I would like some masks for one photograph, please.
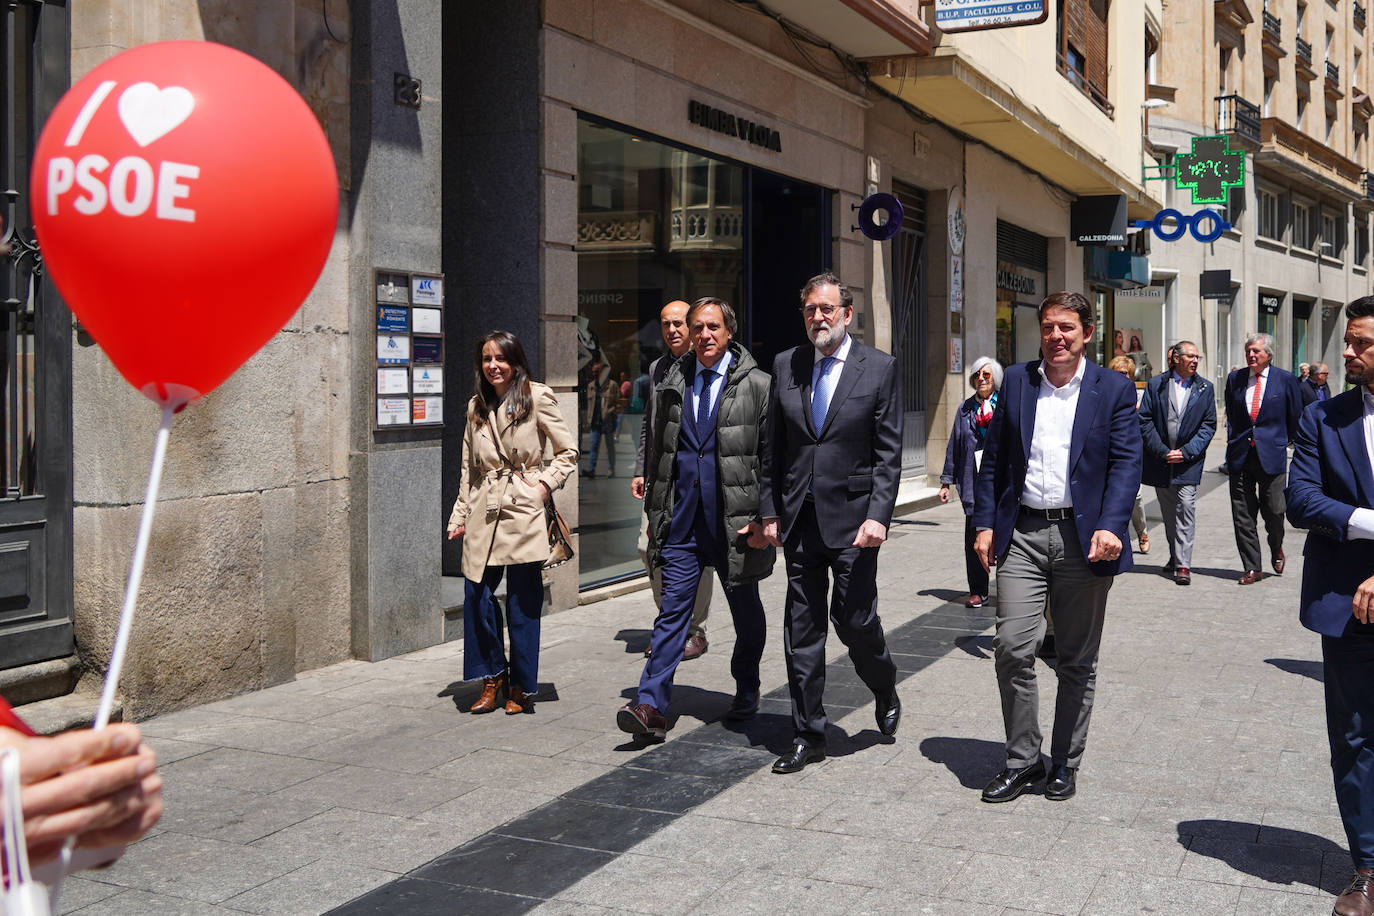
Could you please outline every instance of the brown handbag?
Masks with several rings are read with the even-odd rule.
[[[549,558],[543,565],[543,569],[553,569],[570,561],[575,555],[571,542],[571,529],[555,505],[551,493],[544,503],[550,550]]]

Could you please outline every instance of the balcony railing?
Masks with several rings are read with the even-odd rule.
[[[1223,132],[1233,132],[1257,144],[1261,143],[1261,113],[1259,107],[1237,95],[1216,96],[1217,108],[1217,130]]]
[[[1105,91],[1095,83],[1087,78],[1080,70],[1074,68],[1062,53],[1056,56],[1058,71],[1073,85],[1086,95],[1102,112],[1111,117],[1114,111],[1114,106],[1109,100]]]
[[[1310,43],[1299,37],[1296,40],[1296,52],[1298,60],[1310,67],[1312,60],[1312,48]]]
[[[1353,4],[1353,21],[1356,28],[1363,30],[1366,25],[1366,8],[1358,3]]]
[[[1325,64],[1325,75],[1327,80],[1334,84],[1339,84],[1339,66],[1328,60]]]
[[[1267,11],[1263,12],[1263,30],[1266,36],[1271,38],[1276,41],[1281,40],[1281,19],[1277,16]]]
[[[1362,177],[1362,188],[1367,199],[1374,200],[1374,173],[1365,170]]]

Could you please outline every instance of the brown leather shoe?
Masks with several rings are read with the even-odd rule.
[[[504,673],[495,677],[491,677],[483,679],[483,689],[479,698],[470,708],[471,713],[478,714],[491,712],[496,708],[500,694],[506,691],[506,677]]]
[[[683,660],[692,660],[697,658],[706,653],[708,649],[708,642],[704,635],[696,634],[691,634],[684,645]]]
[[[1251,570],[1245,572],[1243,576],[1238,580],[1238,584],[1243,585],[1248,585],[1258,583],[1262,578],[1262,573],[1257,570]]]
[[[532,708],[534,695],[526,693],[518,687],[512,686],[509,693],[509,698],[505,706],[506,715],[513,715],[522,713]]]
[[[629,734],[651,740],[663,741],[666,737],[667,727],[665,717],[654,707],[646,704],[630,703],[618,710],[616,719],[617,725],[621,730]]]
[[[1191,578],[1190,569],[1186,567],[1178,567],[1175,571],[1174,578],[1177,585],[1186,586],[1191,585]]]
[[[1281,547],[1272,558],[1272,565],[1276,574],[1283,574],[1286,563],[1286,557]]]
[[[1139,549],[1142,554],[1148,554],[1150,549],[1150,539],[1147,532],[1142,532],[1139,534],[1138,541]]]
[[[1337,899],[1332,912],[1333,916],[1371,916],[1374,912],[1374,869],[1358,868],[1348,885]]]

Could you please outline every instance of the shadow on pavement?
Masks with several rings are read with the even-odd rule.
[[[954,589],[932,588],[930,589],[923,589],[917,592],[917,596],[928,597],[933,597],[945,602],[958,602],[962,604],[962,600],[968,596],[967,592]]]
[[[932,762],[942,764],[968,789],[981,789],[1002,769],[1005,762],[1005,748],[1003,743],[989,740],[937,736],[923,740],[920,745],[920,752]]]
[[[615,634],[613,640],[625,642],[625,654],[643,654],[650,644],[652,629],[622,629]]]
[[[1285,672],[1310,678],[1319,682],[1324,682],[1324,676],[1323,663],[1319,661],[1278,658],[1269,658],[1264,661]]]
[[[1304,885],[1337,895],[1343,888],[1350,874],[1348,850],[1326,838],[1302,831],[1251,823],[1211,819],[1180,821],[1177,826],[1178,842],[1196,854],[1220,860],[1236,871],[1276,884],[1287,885]],[[1328,870],[1324,887],[1322,862],[1328,856],[1342,867]]]
[[[991,635],[979,635],[955,638],[955,646],[973,657],[983,659],[991,658],[995,638]]]

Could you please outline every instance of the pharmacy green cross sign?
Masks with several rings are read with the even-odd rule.
[[[1177,188],[1190,190],[1194,204],[1227,202],[1229,189],[1233,187],[1243,187],[1245,182],[1245,151],[1231,150],[1226,136],[1193,137],[1191,151],[1175,156],[1174,180]]]

